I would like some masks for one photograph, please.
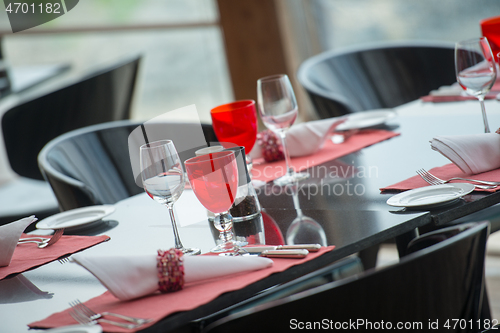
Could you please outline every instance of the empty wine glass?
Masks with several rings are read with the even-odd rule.
[[[297,217],[292,222],[286,232],[286,241],[288,245],[303,244],[319,244],[323,246],[327,246],[327,241],[326,234],[322,226],[316,221],[310,217],[304,215],[300,206],[298,194],[298,183],[290,185],[293,197],[294,207],[297,213]]]
[[[174,210],[174,204],[183,192],[185,185],[185,179],[182,165],[172,140],[160,140],[140,146],[140,163],[143,186],[147,194],[155,201],[166,206],[169,212],[174,234],[175,242],[175,248],[181,250],[185,254],[200,254],[201,250],[194,248],[187,248],[183,247],[179,235]]]
[[[491,89],[496,79],[496,64],[490,46],[486,37],[483,37],[457,42],[455,48],[455,65],[457,80],[466,93],[475,97],[480,101],[484,125],[485,133],[489,133],[490,131],[484,104],[484,99],[486,95]]]
[[[304,172],[300,173],[295,172],[290,165],[290,159],[288,150],[286,146],[286,134],[288,130],[292,125],[296,119],[298,114],[298,108],[294,92],[290,82],[288,76],[283,74],[260,78],[257,82],[257,88],[259,112],[266,127],[276,133],[282,139],[283,152],[285,157],[287,173],[273,182],[278,185],[285,185],[308,178],[309,174]]]
[[[236,252],[239,248],[233,239],[233,223],[231,214],[228,212],[236,197],[238,185],[238,172],[236,159],[233,151],[221,151],[207,154],[191,158],[185,161],[186,171],[193,191],[198,199],[205,208],[214,213],[214,226],[219,232],[220,243],[210,251],[214,252]]]

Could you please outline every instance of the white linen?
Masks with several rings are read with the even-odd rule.
[[[34,215],[14,222],[9,223],[5,225],[0,226],[0,267],[8,266],[10,264],[14,251],[21,236],[23,232],[29,225],[37,220]]]
[[[346,121],[347,117],[344,116],[324,119],[302,123],[292,126],[288,131],[286,135],[286,143],[288,151],[291,157],[298,157],[313,154],[322,148],[329,134],[333,132],[337,126]],[[250,156],[253,158],[259,158],[263,156],[260,147],[257,143],[252,150]]]
[[[482,134],[450,136],[438,136],[432,139],[431,144],[432,149],[438,151],[461,169],[465,174],[476,174],[499,168],[500,166],[500,135],[495,133],[484,133]]]
[[[151,294],[158,290],[158,276],[156,255],[128,256],[88,256],[84,254],[76,254],[72,256],[73,261],[87,269],[115,296],[121,300],[128,300]],[[254,256],[238,257],[210,256],[184,256],[184,279],[186,284],[203,280],[219,277],[225,277],[233,274],[263,269],[273,265],[273,260]]]

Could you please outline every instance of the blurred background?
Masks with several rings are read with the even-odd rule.
[[[413,1],[391,0],[256,0],[249,1],[213,0],[85,0],[61,17],[35,28],[12,34],[3,1],[0,5],[0,29],[5,60],[12,66],[21,66],[45,64],[69,64],[73,72],[85,70],[133,54],[143,55],[132,115],[134,119],[149,119],[161,113],[196,103],[201,120],[210,122],[209,112],[212,107],[235,99],[255,98],[256,78],[285,71],[293,78],[300,63],[309,57],[323,51],[372,42],[410,40],[456,41],[481,36],[479,20],[500,14],[500,2],[496,0],[425,0]],[[312,117],[307,97],[295,81],[302,120]]]

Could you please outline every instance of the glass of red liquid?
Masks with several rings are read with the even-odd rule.
[[[214,226],[219,232],[219,239],[222,241],[210,252],[235,252],[239,249],[233,238],[233,224],[232,217],[228,211],[232,205],[236,196],[238,184],[238,172],[236,159],[233,151],[221,151],[191,158],[185,161],[186,170],[191,187],[198,199],[205,208],[214,213]]]
[[[245,147],[248,171],[251,170],[252,161],[249,155],[255,143],[258,129],[256,110],[256,104],[254,100],[242,100],[222,105],[216,107],[211,110],[211,115],[213,127],[217,138],[225,148],[230,148],[227,143],[231,143],[236,145]]]

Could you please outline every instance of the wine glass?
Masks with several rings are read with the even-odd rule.
[[[201,253],[200,249],[183,247],[180,238],[177,227],[174,210],[174,204],[183,192],[185,185],[185,178],[181,162],[174,145],[171,140],[161,140],[145,144],[140,147],[140,160],[141,176],[144,188],[147,194],[155,201],[166,206],[169,212],[174,234],[175,242],[175,248],[181,250],[185,254],[197,255]]]
[[[256,141],[258,127],[257,122],[256,109],[254,100],[242,100],[218,106],[211,110],[211,115],[213,127],[218,140],[224,145],[224,142],[233,143],[239,146],[245,147],[246,154],[246,160],[249,171],[251,170],[252,162],[249,155]]]
[[[481,107],[484,125],[485,133],[490,133],[490,131],[484,104],[484,99],[486,95],[491,89],[496,79],[496,64],[490,46],[486,37],[483,37],[457,42],[455,48],[455,65],[457,80],[466,93],[479,99]]]
[[[186,170],[191,187],[198,199],[205,208],[214,213],[214,226],[219,232],[220,243],[210,251],[214,252],[234,252],[238,250],[238,247],[233,239],[232,222],[232,217],[228,211],[232,205],[236,196],[238,184],[238,172],[236,159],[233,151],[221,151],[207,154],[191,158],[185,161]]]
[[[294,207],[297,213],[297,217],[292,222],[286,232],[286,240],[288,245],[303,244],[319,244],[323,246],[327,246],[327,241],[326,234],[322,226],[315,220],[303,214],[300,204],[298,194],[298,184],[296,183],[291,185]]]
[[[296,119],[298,114],[298,108],[293,89],[289,80],[288,76],[283,74],[260,78],[257,82],[257,88],[259,112],[266,127],[276,133],[282,140],[283,151],[285,158],[287,171],[285,175],[275,180],[274,183],[280,186],[290,184],[296,181],[308,178],[309,174],[304,172],[300,173],[296,173],[290,166],[290,159],[286,143],[286,134],[288,130],[292,125]]]

